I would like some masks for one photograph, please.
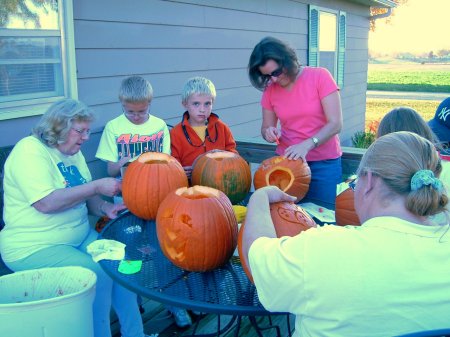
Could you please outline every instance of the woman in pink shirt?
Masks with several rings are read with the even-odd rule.
[[[342,181],[341,150],[338,134],[342,127],[342,113],[339,90],[338,86],[327,69],[301,66],[298,60],[294,49],[282,41],[272,37],[266,37],[256,45],[250,57],[248,68],[250,81],[255,88],[264,91],[261,102],[263,118],[261,130],[262,137],[269,142],[278,142],[276,153],[285,156],[293,160],[306,160],[311,168],[312,178],[309,191],[304,199],[334,208],[336,193],[336,185]]]

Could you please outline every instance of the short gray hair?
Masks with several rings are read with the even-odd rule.
[[[49,147],[55,147],[59,144],[63,143],[67,140],[68,134],[74,122],[91,122],[95,119],[91,109],[89,108],[83,103],[77,100],[65,98],[58,101],[51,105],[41,118],[37,124],[32,130],[32,134]]]
[[[131,76],[122,80],[119,92],[119,98],[121,102],[133,103],[144,102],[144,101],[149,102],[153,99],[153,89],[151,85],[147,80],[140,76]]]
[[[208,78],[202,77],[197,76],[189,79],[185,84],[182,93],[182,103],[186,103],[189,98],[192,94],[209,95],[211,96],[213,101],[215,100],[216,96],[216,90],[214,84]]]

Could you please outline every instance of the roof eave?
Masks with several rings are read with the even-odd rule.
[[[359,4],[364,4],[372,7],[391,8],[393,8],[397,6],[397,4],[395,1],[391,0],[352,0],[350,1],[361,3]]]

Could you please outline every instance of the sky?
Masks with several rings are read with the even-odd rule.
[[[385,23],[384,19],[377,20],[375,32],[369,32],[369,50],[376,52],[384,52],[388,53],[397,52],[409,52],[416,53],[433,51],[435,52],[440,49],[450,49],[450,0],[410,0],[405,4],[401,5],[394,9],[396,14],[391,18],[391,23]]]

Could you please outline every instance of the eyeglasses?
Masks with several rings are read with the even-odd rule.
[[[355,190],[358,179],[357,177],[355,178],[348,183],[350,189],[351,188],[354,192]]]
[[[280,76],[283,72],[283,67],[281,66],[275,70],[271,73],[270,74],[266,74],[262,75],[264,78],[269,79],[272,77],[276,77],[276,78]]]
[[[126,111],[124,107],[122,105],[122,109],[125,115],[128,116],[143,117],[149,114],[149,105],[146,110],[147,111],[141,112],[130,112]]]
[[[89,129],[84,129],[70,128],[73,130],[81,136],[90,136],[91,132],[91,130]]]

